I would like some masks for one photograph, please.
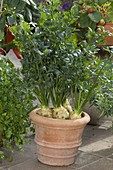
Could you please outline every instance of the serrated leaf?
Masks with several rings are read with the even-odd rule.
[[[80,19],[80,24],[81,28],[84,28],[89,27],[90,21],[90,20],[87,14],[85,14],[81,16]]]
[[[88,14],[88,16],[92,21],[97,23],[101,20],[102,16],[100,12],[96,11],[95,12]]]

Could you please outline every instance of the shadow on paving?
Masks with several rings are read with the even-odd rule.
[[[44,165],[37,160],[37,153],[36,155],[37,150],[36,146],[34,142],[34,135],[32,135],[30,136],[30,140],[28,144],[23,146],[25,151],[23,153],[18,151],[17,148],[13,153],[5,151],[7,155],[12,157],[14,159],[10,162],[9,162],[6,160],[2,161],[1,159],[0,162],[0,170],[48,170],[113,170],[113,138],[112,129],[105,130],[103,129],[99,129],[99,127],[97,126],[87,125],[87,127],[85,129],[83,136],[83,143],[79,149],[76,159],[75,163],[67,167],[55,167]]]
[[[85,146],[90,144],[93,143],[103,140],[106,141],[104,140],[108,141],[106,140],[111,137],[112,139],[113,135],[113,129],[112,128],[106,129],[108,130],[103,129],[99,129],[99,126],[97,126],[87,125],[84,131],[83,135],[83,139],[82,146]]]

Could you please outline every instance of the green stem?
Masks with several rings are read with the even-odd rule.
[[[81,105],[81,108],[83,108],[88,101],[89,99],[90,94],[91,94],[94,89],[96,85],[96,83],[100,74],[101,74],[102,69],[103,71],[104,66],[105,65],[103,65],[98,74],[94,81],[94,83],[90,89],[87,95],[85,100],[84,101]]]
[[[2,14],[3,3],[3,0],[0,0],[0,18]]]

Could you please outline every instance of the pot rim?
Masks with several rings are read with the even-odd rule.
[[[36,124],[39,123],[37,124],[42,124],[46,126],[46,125],[49,126],[60,127],[64,127],[64,128],[68,127],[83,126],[81,125],[85,126],[90,120],[90,117],[87,113],[83,112],[84,113],[84,117],[72,120],[71,119],[69,120],[57,119],[45,117],[38,115],[37,113],[40,109],[41,108],[37,108],[35,109],[32,111],[31,111],[29,115],[31,120]]]

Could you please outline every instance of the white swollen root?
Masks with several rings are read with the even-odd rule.
[[[69,112],[66,110],[68,109],[66,109],[62,106],[58,108],[56,108],[54,109],[53,114],[53,118],[60,119],[69,119]]]

